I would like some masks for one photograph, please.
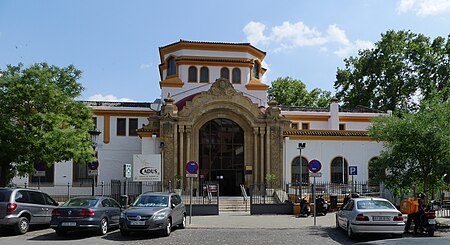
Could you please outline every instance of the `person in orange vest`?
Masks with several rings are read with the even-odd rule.
[[[418,202],[418,207],[417,212],[409,214],[408,213],[407,220],[405,227],[405,233],[409,233],[409,231],[412,221],[414,221],[414,234],[417,234],[417,230],[420,224],[420,219],[422,215],[423,215],[425,211],[424,210],[423,200],[424,200],[426,196],[424,193],[420,192],[417,194]]]

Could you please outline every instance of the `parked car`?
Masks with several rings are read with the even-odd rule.
[[[389,201],[383,198],[354,198],[349,200],[347,204],[336,213],[336,228],[342,228],[347,231],[349,237],[352,238],[357,234],[368,233],[372,233],[391,234],[397,237],[401,237],[404,231],[405,225],[402,213]]]
[[[9,227],[13,228],[15,234],[23,234],[27,232],[30,225],[39,224],[49,224],[51,219],[51,213],[59,204],[47,194],[38,190],[15,188],[0,188],[0,227]]]
[[[127,236],[133,231],[139,232],[146,231],[153,231],[157,230],[161,231],[164,236],[169,236],[173,227],[178,225],[183,230],[186,226],[186,208],[180,196],[175,193],[146,193],[139,196],[129,209],[126,210],[121,213],[120,222],[120,231],[122,235]]]
[[[83,229],[96,231],[100,235],[106,234],[109,228],[116,227],[119,225],[119,220],[121,211],[121,207],[113,198],[98,196],[91,196],[87,197],[78,197],[70,199],[61,206],[53,210],[51,220],[50,227],[53,228],[58,235],[63,235],[72,230],[78,230]]]

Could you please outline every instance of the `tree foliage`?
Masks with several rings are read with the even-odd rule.
[[[398,195],[410,191],[414,188],[428,192],[442,184],[444,174],[449,173],[450,167],[450,101],[442,103],[437,99],[431,101],[424,101],[416,113],[403,113],[399,116],[383,116],[376,118],[373,124],[369,130],[369,134],[377,140],[383,141],[385,148],[378,159],[374,162],[376,169],[386,171],[386,175],[379,176],[384,182],[388,188]]]
[[[421,34],[416,34],[409,31],[388,31],[381,35],[381,40],[375,44],[375,48],[360,51],[358,57],[350,57],[344,60],[346,68],[337,70],[336,79],[334,86],[337,91],[336,96],[342,99],[344,107],[354,107],[359,105],[382,110],[414,110],[418,108],[417,98],[414,102],[413,96],[421,99],[429,99],[431,95],[438,91],[443,101],[448,100],[450,93],[450,36],[446,38],[438,37],[433,40]]]
[[[8,65],[5,70],[0,70],[0,121],[0,186],[6,186],[15,175],[23,176],[35,172],[34,163],[38,161],[44,162],[50,165],[60,161],[71,160],[79,162],[87,162],[93,160],[93,151],[89,131],[92,127],[92,111],[83,104],[73,100],[81,94],[83,88],[76,80],[80,78],[81,72],[71,65],[67,67],[61,68],[43,63],[24,68],[22,64],[16,66]]]
[[[270,88],[268,90],[268,96],[269,100],[276,100],[279,104],[287,106],[301,106],[322,107],[326,107],[330,104],[331,96],[331,92],[322,90],[318,88],[313,89],[310,93],[306,89],[306,85],[302,81],[294,79],[290,77],[286,77],[282,78],[280,77],[273,81]]]

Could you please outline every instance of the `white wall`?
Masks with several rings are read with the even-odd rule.
[[[368,181],[368,163],[370,159],[379,155],[382,149],[382,144],[375,141],[346,141],[324,140],[317,141],[313,140],[286,140],[286,153],[285,168],[286,182],[292,182],[291,177],[291,166],[293,159],[299,156],[299,150],[296,148],[299,142],[306,142],[306,148],[302,150],[302,156],[306,158],[308,162],[315,158],[322,163],[322,178],[316,178],[317,181],[331,181],[331,163],[334,158],[343,156],[348,163],[349,166],[358,166],[358,175],[354,176],[355,181]],[[349,181],[351,178],[349,175]]]

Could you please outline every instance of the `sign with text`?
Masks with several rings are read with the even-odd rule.
[[[146,155],[138,154],[134,154],[133,157],[133,162],[132,171],[133,181],[161,181],[162,168],[161,165],[161,154],[150,154]]]
[[[349,175],[357,175],[357,166],[349,166]]]

